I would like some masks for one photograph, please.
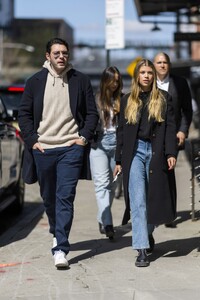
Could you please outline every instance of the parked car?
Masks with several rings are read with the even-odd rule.
[[[24,182],[22,178],[22,165],[24,148],[24,144],[19,130],[10,123],[13,119],[8,113],[4,103],[0,96],[0,212],[9,206],[12,211],[17,214],[21,212],[24,204],[24,196],[25,186]]]
[[[24,91],[25,84],[13,84],[11,85],[0,85],[0,97],[3,101],[6,107],[8,115],[12,117],[13,118],[12,123],[12,124],[18,128],[17,118],[18,114],[18,110],[22,95]]]

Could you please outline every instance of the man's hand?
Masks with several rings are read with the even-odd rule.
[[[41,146],[39,142],[38,142],[34,144],[32,148],[33,149],[37,149],[43,153],[44,153],[44,150]]]
[[[67,144],[65,145],[70,146],[71,146],[75,144],[83,146],[86,146],[85,142],[81,139],[79,138],[75,139],[67,142]]]
[[[172,157],[171,157],[167,159],[168,165],[168,170],[171,170],[175,168],[176,162],[176,158]]]

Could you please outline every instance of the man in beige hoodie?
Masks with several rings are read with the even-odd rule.
[[[53,236],[53,244],[52,253],[54,257],[55,266],[58,268],[68,267],[67,255],[70,249],[70,245],[68,240],[73,218],[73,204],[75,196],[77,183],[79,178],[90,179],[90,175],[88,161],[91,140],[98,121],[98,115],[91,85],[89,78],[84,74],[75,70],[69,62],[69,47],[67,42],[59,38],[53,38],[46,44],[46,59],[42,70],[32,76],[27,82],[19,110],[19,124],[25,143],[25,150],[23,168],[23,177],[25,182],[30,184],[39,181],[41,196],[43,200],[50,227],[49,231]]]

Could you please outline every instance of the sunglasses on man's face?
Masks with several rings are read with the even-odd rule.
[[[53,54],[53,55],[55,59],[59,58],[61,56],[65,57],[63,58],[68,58],[69,56],[69,51],[56,51],[51,53]]]

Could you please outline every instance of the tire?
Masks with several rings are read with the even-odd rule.
[[[20,214],[22,211],[24,206],[25,188],[25,184],[22,178],[22,170],[20,170],[20,175],[17,184],[15,188],[14,194],[16,198],[12,205],[11,206],[12,212],[16,215]]]

